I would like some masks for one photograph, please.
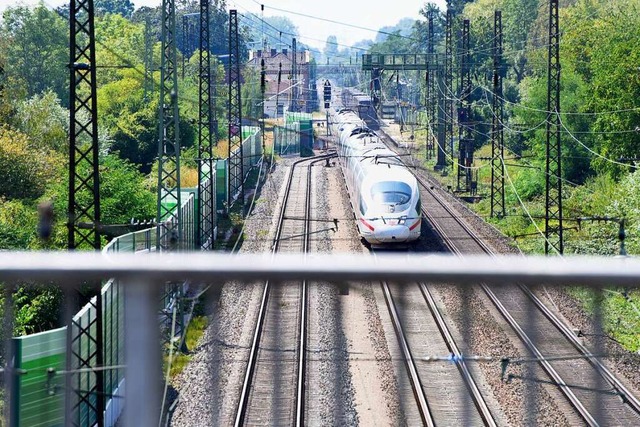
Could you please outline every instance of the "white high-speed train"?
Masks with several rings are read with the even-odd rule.
[[[359,232],[362,238],[372,245],[378,246],[390,243],[405,243],[414,241],[420,237],[421,225],[421,205],[418,184],[414,176],[402,163],[396,153],[387,148],[383,142],[372,132],[353,110],[343,109],[337,113],[336,121],[339,134],[338,155],[346,181],[347,188],[357,221]]]

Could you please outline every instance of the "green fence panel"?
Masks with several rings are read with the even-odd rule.
[[[64,389],[65,381],[64,376],[56,373],[66,369],[66,327],[12,339],[15,349],[15,367],[25,372],[17,377],[17,395],[14,403],[12,424],[21,427],[64,426]]]
[[[282,126],[274,126],[274,150],[276,154],[281,155],[300,154],[300,122],[295,122]]]
[[[227,181],[227,159],[222,159],[216,161],[216,205],[218,208],[218,210],[222,209],[226,206],[228,186]]]

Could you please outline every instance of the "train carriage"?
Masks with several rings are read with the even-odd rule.
[[[376,246],[411,242],[419,239],[421,228],[421,211],[420,196],[417,181],[413,175],[404,165],[393,151],[389,150],[365,124],[353,110],[342,110],[336,115],[339,135],[338,154],[352,206],[355,214],[360,235],[365,241]]]

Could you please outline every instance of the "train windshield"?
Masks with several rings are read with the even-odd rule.
[[[371,190],[371,195],[373,200],[378,203],[401,205],[408,203],[411,197],[411,190],[410,186],[403,182],[395,181],[385,181],[381,182],[378,182],[372,185]]]

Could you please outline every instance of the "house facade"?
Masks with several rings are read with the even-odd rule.
[[[310,75],[310,52],[306,50],[296,52],[296,76],[293,76],[293,52],[288,49],[268,49],[262,50],[250,51],[248,66],[254,68],[260,72],[262,59],[264,62],[266,74],[264,112],[266,118],[282,118],[285,111],[313,112],[317,108],[317,93],[315,93],[315,82]]]

